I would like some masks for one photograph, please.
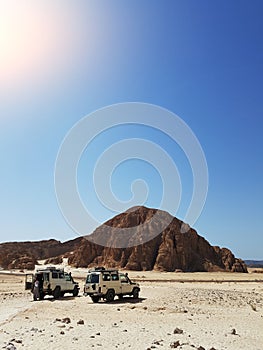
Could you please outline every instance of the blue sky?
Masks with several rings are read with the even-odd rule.
[[[68,131],[82,118],[98,109],[112,104],[135,101],[158,105],[175,113],[192,129],[201,144],[207,160],[209,175],[209,186],[206,204],[194,228],[212,244],[230,248],[239,258],[263,259],[262,211],[263,205],[262,122],[263,25],[262,21],[263,7],[262,1],[106,1],[50,1],[0,0],[0,134],[1,154],[0,241],[37,240],[53,237],[65,241],[77,235],[66,223],[57,204],[54,186],[54,167],[60,145]],[[135,136],[155,142],[172,156],[180,173],[183,188],[181,208],[175,213],[172,201],[165,209],[182,219],[191,196],[193,184],[190,167],[178,146],[158,131],[138,126],[117,128],[100,135],[84,153],[80,163],[78,176],[80,195],[101,223],[115,214],[99,206],[91,185],[92,172],[89,161],[95,162],[99,150],[119,140]],[[149,189],[148,206],[159,207],[161,193],[161,178],[153,167],[138,160],[131,160],[116,169],[112,181],[112,188],[115,194],[123,200],[130,198],[130,183],[137,178],[145,179]]]

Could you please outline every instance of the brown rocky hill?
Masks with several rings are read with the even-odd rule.
[[[62,255],[68,257],[69,264],[76,267],[90,267],[99,265],[134,270],[147,270],[174,271],[178,269],[185,271],[220,271],[247,272],[246,266],[242,260],[235,258],[231,251],[225,248],[213,247],[193,229],[176,218],[166,212],[142,207],[136,207],[118,215],[96,229],[88,238],[82,237],[64,243],[54,240],[35,242],[6,243],[0,244],[0,266],[4,268],[29,268],[35,265],[37,259],[48,259],[57,257],[54,261],[60,261]],[[128,234],[117,232],[118,228],[133,228],[133,232]],[[161,233],[156,235],[156,230]],[[139,245],[138,242],[146,242]],[[124,246],[128,248],[117,248]]]
[[[48,259],[52,257],[63,255],[67,253],[75,250],[79,245],[82,239],[78,238],[62,243],[54,239],[32,242],[33,241],[21,242],[9,242],[0,244],[0,266],[5,269],[11,269],[15,268],[24,269],[34,269],[34,265],[37,264],[37,260]]]
[[[235,258],[231,251],[225,248],[213,247],[202,237],[198,235],[196,231],[176,218],[165,212],[143,207],[136,207],[116,216],[95,230],[87,239],[83,238],[81,244],[69,258],[69,263],[77,267],[89,267],[99,265],[104,265],[110,267],[123,268],[133,270],[147,270],[174,271],[178,269],[185,271],[220,271],[247,272],[246,266],[242,260]],[[144,237],[153,238],[145,243],[135,246],[131,246],[127,248],[113,248],[120,239],[123,246],[129,246],[131,242],[138,240],[138,236],[140,241],[146,241]],[[134,233],[132,237],[130,235],[122,237],[116,233],[116,228],[129,228],[135,227]],[[168,226],[162,230],[162,222],[166,221],[170,222]],[[99,242],[103,242],[104,246],[92,243],[91,241]],[[161,233],[155,236],[156,228]],[[144,229],[141,228],[145,222]],[[158,219],[152,220],[155,216]]]

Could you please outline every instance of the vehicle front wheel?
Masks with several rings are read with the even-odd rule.
[[[115,292],[111,289],[110,291],[109,289],[106,295],[106,301],[108,302],[112,302],[113,301],[115,296]]]
[[[137,288],[136,287],[133,291],[133,295],[132,293],[134,299],[138,299],[139,297],[139,289]]]
[[[94,303],[98,303],[100,298],[99,296],[91,296],[91,298],[93,302]]]

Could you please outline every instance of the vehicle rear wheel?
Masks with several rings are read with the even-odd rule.
[[[54,289],[53,294],[54,298],[57,299],[60,297],[61,293],[61,288],[58,286]]]
[[[91,296],[91,298],[93,302],[94,303],[98,303],[100,298],[99,296]]]
[[[139,297],[139,292],[138,288],[136,288],[133,290],[133,294],[132,294],[134,299],[138,299]]]
[[[115,294],[114,290],[110,289],[110,291],[109,289],[106,295],[106,301],[108,302],[112,302],[114,300]]]
[[[78,296],[79,290],[77,287],[74,287],[73,292],[73,297],[74,297]]]

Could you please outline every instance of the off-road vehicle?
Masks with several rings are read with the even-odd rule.
[[[115,269],[106,269],[102,267],[98,267],[88,272],[85,285],[84,286],[84,295],[90,296],[93,302],[96,303],[101,299],[103,299],[109,302],[113,301],[116,295],[121,299],[122,297],[127,295],[137,299],[139,296],[140,289],[139,284],[132,282],[129,278],[127,273],[122,273]]]
[[[70,273],[64,272],[64,269],[60,269],[53,267],[49,267],[42,269],[37,269],[35,274],[26,274],[26,289],[30,289],[33,293],[33,286],[36,279],[39,281],[39,289],[40,299],[43,299],[45,295],[52,295],[56,298],[63,297],[65,293],[72,293],[75,298],[79,292],[79,287],[78,283],[74,281]]]

